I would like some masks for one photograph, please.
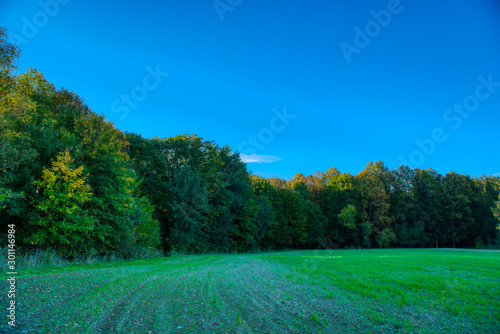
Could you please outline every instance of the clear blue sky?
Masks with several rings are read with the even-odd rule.
[[[198,0],[166,1],[99,1],[63,0],[33,1],[3,0],[0,4],[0,25],[8,27],[12,40],[17,41],[22,51],[20,71],[33,66],[59,88],[63,87],[80,95],[94,111],[103,114],[119,128],[151,137],[165,137],[186,133],[194,133],[219,144],[241,149],[246,161],[272,161],[265,163],[248,163],[255,174],[288,178],[299,172],[309,174],[335,166],[342,172],[358,173],[371,160],[383,160],[392,170],[406,160],[414,167],[434,169],[444,174],[450,171],[476,176],[500,173],[500,6],[495,0],[331,1]]]

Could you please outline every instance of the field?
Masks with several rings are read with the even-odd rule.
[[[165,258],[127,263],[111,263],[26,275],[17,279],[18,299],[17,333],[169,333],[500,333],[500,252],[467,250],[392,250],[299,251],[245,254],[188,256],[178,255]],[[2,293],[0,300],[1,305],[7,305],[6,294]],[[6,279],[2,279],[1,291],[7,291]],[[5,317],[0,330],[7,332]]]

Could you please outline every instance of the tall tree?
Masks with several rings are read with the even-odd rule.
[[[351,242],[357,243],[359,240],[358,236],[354,234],[351,228],[339,221],[339,215],[344,208],[350,205],[356,206],[359,205],[359,194],[356,188],[354,177],[347,173],[342,174],[335,174],[330,177],[327,186],[326,193],[321,202],[322,203],[321,207],[327,219],[326,232],[328,246],[336,248]],[[355,230],[359,232],[359,224],[357,225]],[[359,222],[356,214],[356,224]]]
[[[274,245],[270,237],[270,232],[272,228],[276,223],[276,212],[272,203],[277,203],[277,192],[269,182],[264,178],[258,176],[252,175],[251,180],[252,186],[254,193],[258,199],[259,211],[256,217],[257,232],[255,238],[257,243],[261,249],[272,249]]]
[[[389,214],[390,200],[388,193],[388,168],[380,161],[378,162],[369,162],[364,171],[356,175],[356,179],[362,198],[362,218],[365,224],[371,224],[373,232],[375,232],[375,240],[380,247],[386,246],[391,243],[396,241],[391,228],[392,218]],[[364,229],[367,231],[370,229]]]
[[[276,224],[273,225],[270,232],[270,239],[275,249],[281,249],[298,247],[302,247],[307,238],[307,219],[303,207],[303,200],[300,195],[300,194],[290,189],[282,188],[277,191],[277,201],[274,203],[276,212]]]
[[[474,222],[471,206],[471,199],[473,187],[472,185],[472,181],[468,175],[460,175],[451,171],[445,176],[443,186],[445,198],[444,198],[447,214],[445,220],[447,232],[454,248],[458,245],[463,246],[470,246],[470,243],[468,239],[468,233]]]
[[[494,215],[500,222],[500,196],[499,194],[498,201],[494,204],[496,204],[496,207],[492,208]],[[495,228],[499,230],[498,234],[498,238],[497,241],[499,245],[500,243],[500,224]]]
[[[328,184],[329,181],[332,177],[333,176],[340,174],[340,173],[336,167],[333,166],[330,168],[325,172],[321,174],[321,179],[324,184]]]
[[[6,28],[0,27],[0,208],[12,207],[24,199],[24,192],[8,186],[8,180],[11,179],[10,170],[21,164],[26,164],[33,160],[36,156],[36,152],[31,146],[31,138],[25,133],[20,131],[15,125],[17,120],[22,119],[26,122],[30,122],[30,120],[26,115],[30,109],[35,108],[31,100],[22,94],[16,89],[16,79],[12,71],[16,69],[20,52],[19,48],[8,41]]]
[[[495,243],[497,239],[497,232],[496,227],[498,222],[491,210],[492,207],[496,207],[495,200],[497,199],[500,192],[500,186],[499,177],[483,176],[482,177],[473,179],[473,190],[471,206],[473,218],[475,223],[471,231],[472,235],[470,239],[474,238],[474,242],[476,246],[481,247],[485,245],[491,245]]]
[[[83,173],[83,166],[75,167],[74,160],[67,151],[59,153],[50,170],[44,167],[41,180],[32,182],[37,188],[40,196],[35,196],[33,200],[35,207],[27,226],[33,233],[24,241],[38,247],[53,247],[64,255],[75,256],[79,254],[88,252],[92,244],[90,234],[93,230],[96,219],[83,209],[83,205],[90,200],[92,193],[86,177]]]
[[[170,248],[175,251],[191,253],[202,253],[208,250],[207,237],[202,227],[206,222],[209,209],[208,200],[208,196],[203,185],[203,180],[201,176],[191,173],[187,170],[182,168],[178,168],[173,171],[174,175],[171,182],[169,206],[172,208],[168,217],[169,232],[167,239]]]

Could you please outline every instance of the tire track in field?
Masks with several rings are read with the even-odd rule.
[[[126,309],[127,305],[131,302],[134,296],[137,295],[138,290],[142,288],[146,285],[161,277],[159,276],[155,276],[148,279],[140,284],[136,286],[124,297],[118,302],[110,312],[109,315],[99,322],[95,327],[95,333],[107,333],[111,332],[116,333],[118,330],[118,323],[122,320],[126,320]]]
[[[227,259],[220,255],[216,260],[193,262],[193,266],[173,271],[163,272],[160,280],[156,282],[154,286],[149,286],[141,297],[140,305],[131,309],[127,320],[122,324],[121,329],[126,328],[127,332],[141,333],[150,331],[154,333],[215,333],[212,324],[220,324],[223,320],[219,311],[214,308],[209,301],[212,292],[210,288],[210,274],[214,269],[223,266]]]
[[[127,295],[115,303],[110,311],[106,312],[101,321],[94,326],[95,333],[112,333],[121,332],[125,333],[150,332],[145,329],[150,328],[152,333],[157,333],[154,328],[150,320],[149,312],[144,312],[148,306],[155,306],[161,297],[166,297],[164,294],[166,286],[170,286],[172,278],[181,278],[196,273],[196,268],[212,262],[216,259],[204,257],[193,257],[187,260],[177,263],[173,261],[163,266],[159,266],[148,272],[140,275],[143,277],[151,277],[139,284],[134,286],[132,281],[124,281],[124,287],[129,291]],[[183,264],[181,268],[176,267],[170,268],[174,264]],[[170,309],[165,309],[162,314],[167,314]],[[133,307],[138,303],[140,307]],[[133,275],[134,278],[139,275]]]

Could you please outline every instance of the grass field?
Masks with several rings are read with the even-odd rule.
[[[16,331],[30,333],[384,333],[500,333],[500,252],[467,250],[393,250],[378,250],[296,251],[248,254],[187,256],[179,255],[166,258],[128,263],[99,265],[60,270],[18,278],[18,314]],[[7,305],[7,295],[3,292],[0,299],[1,306]],[[1,289],[7,291],[7,283],[3,278]],[[7,330],[4,316],[0,330]]]

